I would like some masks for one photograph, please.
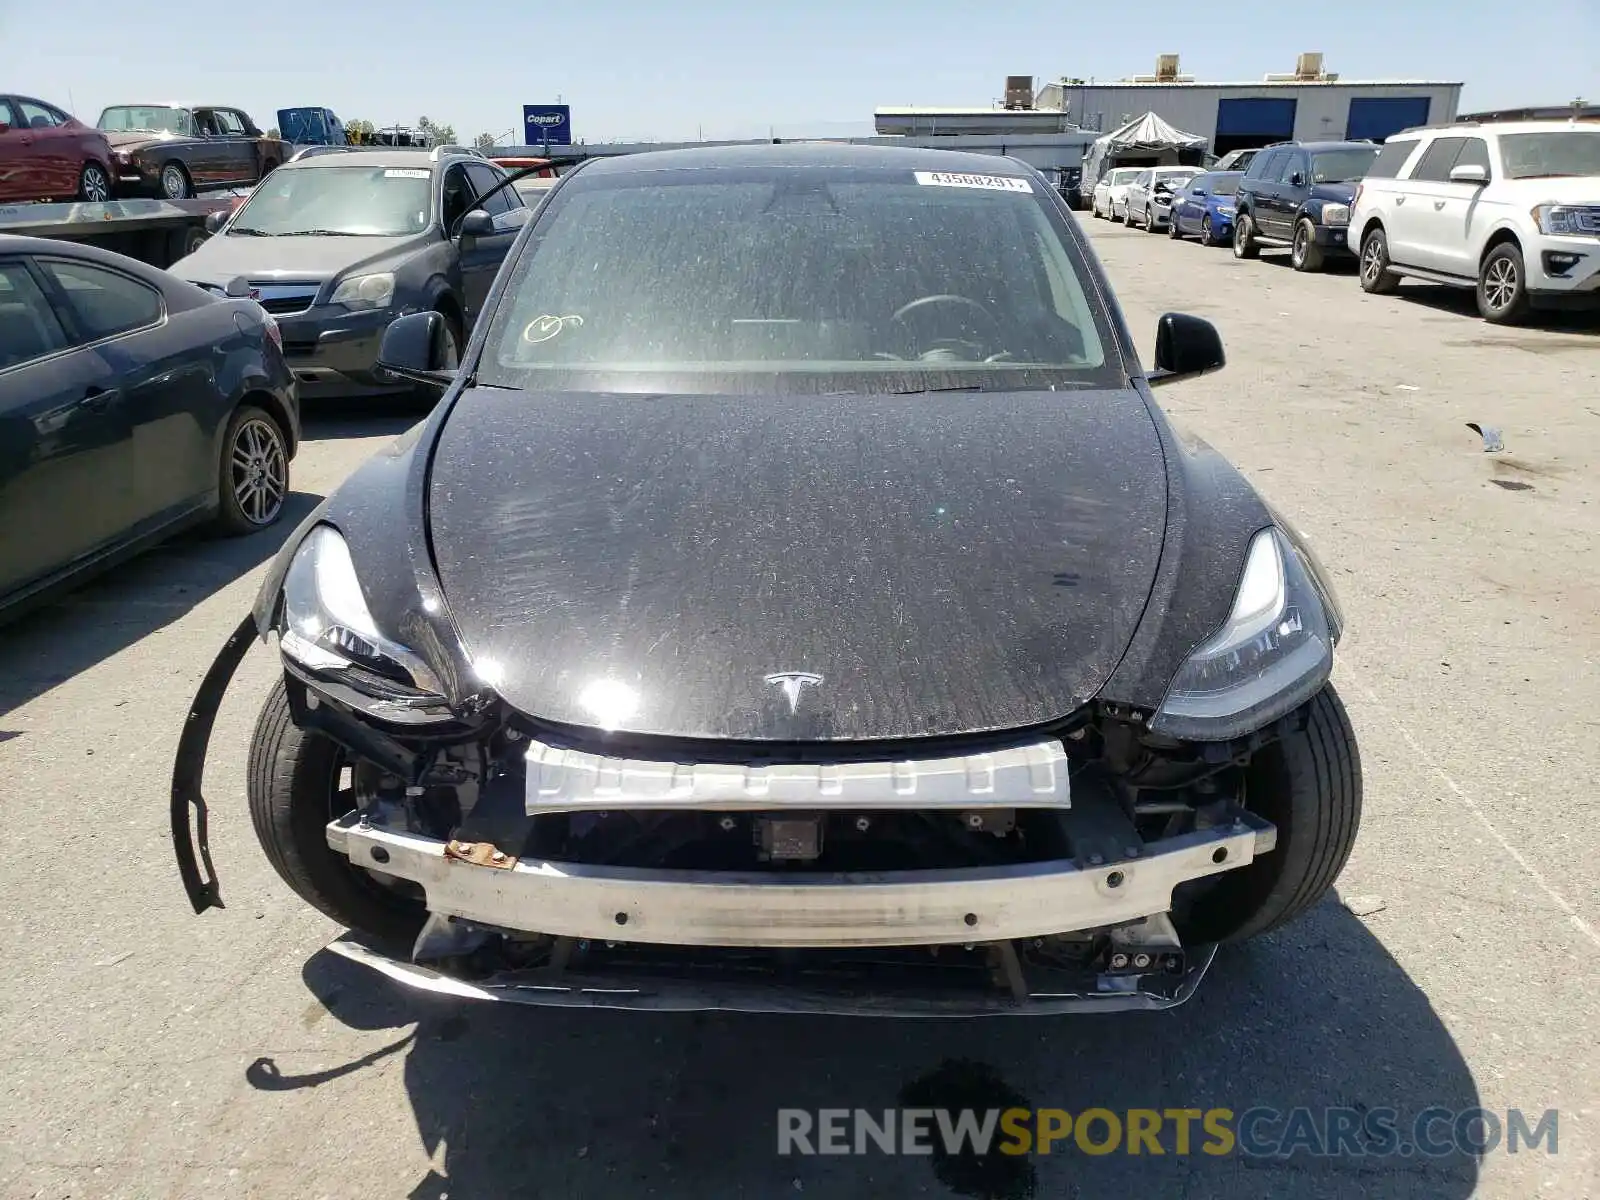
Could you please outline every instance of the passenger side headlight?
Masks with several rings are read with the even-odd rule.
[[[344,685],[369,702],[361,706],[379,716],[391,715],[383,707],[402,709],[445,704],[444,689],[435,672],[413,651],[380,632],[363,595],[347,543],[332,526],[317,525],[301,543],[286,574],[283,591],[284,614],[279,643],[283,655],[318,676]]]
[[[336,286],[328,302],[342,304],[354,309],[371,309],[386,308],[392,304],[395,286],[394,273],[374,273],[346,278]]]
[[[1321,598],[1292,546],[1277,528],[1268,528],[1253,537],[1231,611],[1222,627],[1190,655],[1176,674],[1160,708],[1149,724],[1152,731],[1187,740],[1219,742],[1253,732],[1292,711],[1319,691],[1332,672],[1333,640]]]
[[[1347,226],[1350,221],[1350,206],[1342,204],[1327,204],[1323,206],[1321,219],[1323,224],[1330,226]]]

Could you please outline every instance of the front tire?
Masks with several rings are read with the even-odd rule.
[[[1174,212],[1169,214],[1168,235],[1171,240],[1176,241],[1183,240],[1183,235],[1180,230],[1177,214]]]
[[[1153,234],[1160,232],[1160,231],[1154,219],[1153,210],[1147,206],[1144,213],[1143,225],[1146,231]]]
[[[1526,288],[1526,275],[1523,258],[1518,246],[1513,243],[1505,242],[1494,247],[1483,260],[1476,289],[1477,303],[1480,314],[1486,321],[1496,324],[1516,324],[1525,319],[1532,306]]]
[[[1296,271],[1307,273],[1319,272],[1325,263],[1323,249],[1316,243],[1315,227],[1309,218],[1301,218],[1296,224],[1291,250],[1291,263]]]
[[[97,162],[91,161],[84,164],[80,174],[78,197],[81,202],[96,203],[106,203],[112,198],[111,181],[105,169]]]
[[[1298,918],[1322,899],[1344,867],[1356,839],[1362,811],[1362,771],[1356,739],[1343,705],[1331,683],[1305,705],[1305,726],[1256,754],[1246,776],[1245,807],[1276,825],[1277,847],[1249,865],[1195,885],[1183,885],[1175,896],[1175,922],[1185,943],[1203,944],[1250,939]],[[1182,894],[1191,887],[1197,890],[1192,899]]]
[[[177,200],[191,198],[194,194],[191,178],[181,163],[172,160],[162,167],[159,178],[160,190],[163,197],[169,200]]]
[[[1200,234],[1202,244],[1208,247],[1213,247],[1220,244],[1219,240],[1216,235],[1211,217],[1209,213],[1202,218]]]
[[[353,784],[345,785],[346,754],[338,744],[321,734],[295,726],[284,681],[280,679],[266,698],[253,733],[247,767],[247,798],[255,834],[272,867],[297,895],[339,924],[399,946],[413,942],[427,914],[420,902],[386,887],[327,846],[326,824],[356,807]]]
[[[1253,259],[1259,256],[1260,246],[1254,237],[1253,219],[1249,214],[1240,212],[1235,218],[1232,246],[1233,256],[1238,259]]]

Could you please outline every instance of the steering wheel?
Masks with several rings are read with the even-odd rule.
[[[989,344],[999,343],[1000,323],[991,310],[984,305],[967,297],[955,294],[933,294],[918,298],[902,306],[893,313],[892,321],[902,323],[913,314],[935,306],[959,307],[975,311],[987,327],[983,332],[989,335]],[[957,337],[943,337],[930,343],[927,352],[918,357],[946,360],[963,359],[985,359],[985,343]],[[973,352],[970,358],[964,353],[969,349]]]

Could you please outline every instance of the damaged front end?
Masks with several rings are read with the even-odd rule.
[[[296,643],[293,603],[277,608],[287,708],[297,729],[339,746],[349,807],[325,825],[326,850],[412,915],[410,945],[378,944],[360,928],[330,948],[411,986],[459,996],[558,1006],[947,1015],[1172,1007],[1188,998],[1211,961],[1211,945],[1183,943],[1184,899],[1274,850],[1276,829],[1244,806],[1252,752],[1273,737],[1271,729],[1236,743],[1185,744],[1151,733],[1141,712],[1094,704],[1057,729],[998,739],[873,746],[621,743],[547,726],[492,702],[463,713],[400,678],[328,660]],[[236,629],[201,685],[183,734],[172,789],[173,837],[185,886],[197,913],[222,904],[209,854],[200,774],[217,705],[258,626],[253,618]]]

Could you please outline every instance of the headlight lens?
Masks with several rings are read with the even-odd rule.
[[[1152,731],[1187,740],[1216,741],[1241,736],[1272,722],[1305,702],[1322,687],[1332,670],[1332,638],[1322,602],[1295,550],[1275,527],[1258,533],[1251,542],[1233,606],[1223,627],[1191,654],[1179,669],[1160,708],[1150,724]]]
[[[421,703],[444,703],[444,689],[435,673],[416,653],[380,633],[365,600],[345,538],[330,526],[319,525],[304,539],[294,556],[284,582],[284,622],[279,643],[284,655],[313,672],[330,677],[362,693],[404,708]]]
[[[1542,234],[1549,236],[1600,236],[1600,206],[1550,204],[1537,206],[1530,211]]]
[[[1222,216],[1233,216],[1236,212],[1235,206],[1231,205],[1218,205],[1216,209],[1217,213]]]
[[[393,300],[395,284],[394,273],[375,273],[346,278],[338,284],[329,299],[329,303],[339,303],[354,309],[373,309],[389,307]]]
[[[1325,204],[1322,209],[1322,223],[1331,226],[1344,226],[1349,224],[1350,218],[1350,209],[1348,205],[1340,204]]]

